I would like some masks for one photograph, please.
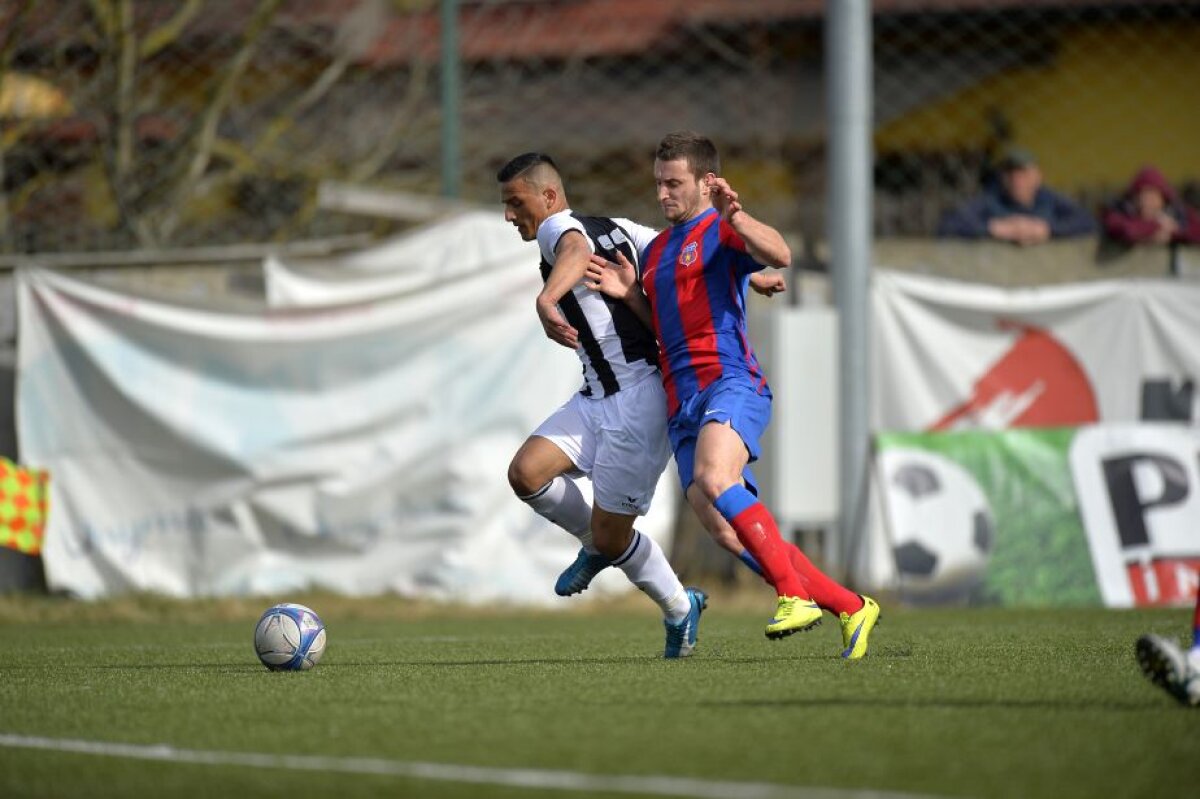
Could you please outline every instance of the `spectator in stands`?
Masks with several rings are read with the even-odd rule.
[[[1111,239],[1126,244],[1200,243],[1200,213],[1184,204],[1178,193],[1156,167],[1147,166],[1138,171],[1121,197],[1105,209],[1102,219],[1105,234]]]
[[[989,238],[1024,245],[1038,244],[1052,238],[1080,236],[1095,233],[1096,225],[1092,215],[1071,200],[1043,185],[1042,173],[1032,153],[1022,148],[1013,147],[1006,150],[997,164],[998,179],[986,185],[980,195],[966,204],[943,215],[937,230],[938,236],[974,239]]]

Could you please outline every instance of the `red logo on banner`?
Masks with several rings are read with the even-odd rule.
[[[975,384],[969,398],[932,425],[931,430],[970,428],[1006,429],[1016,427],[1071,426],[1095,422],[1100,416],[1091,383],[1072,353],[1045,330],[1016,324],[1000,323],[1005,326],[1022,331],[1013,345]]]

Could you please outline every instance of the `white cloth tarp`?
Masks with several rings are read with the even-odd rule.
[[[1143,418],[1143,397],[1183,399],[1187,382],[1200,383],[1200,284],[1167,279],[1113,281],[1013,290],[879,270],[874,275],[872,294],[872,428],[881,431],[1076,425],[1102,421],[1134,421]]]
[[[466,243],[473,230],[460,230],[458,243],[475,263],[454,265],[454,280],[422,280],[407,292],[329,306],[232,315],[183,308],[127,296],[42,269],[18,272],[19,337],[18,429],[24,463],[51,471],[51,502],[44,557],[49,587],[90,598],[139,589],[175,596],[265,594],[320,588],[355,595],[382,593],[468,601],[553,602],[553,578],[573,557],[579,543],[515,499],[506,481],[507,462],[531,429],[581,385],[578,359],[544,338],[532,301],[540,285],[536,250],[505,225],[503,247],[479,250]],[[674,521],[669,472],[641,529],[666,546]],[[617,570],[606,570],[585,597],[628,589]]]
[[[272,255],[264,260],[264,274],[268,304],[277,307],[310,306],[373,300],[429,286],[437,281],[458,279],[511,259],[519,259],[535,276],[540,256],[535,244],[522,242],[513,226],[505,223],[498,208],[494,211],[470,211],[452,216],[439,223],[421,227],[372,247],[326,259],[287,259]],[[533,308],[532,294],[528,299],[527,308]]]

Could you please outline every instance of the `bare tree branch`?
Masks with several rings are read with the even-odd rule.
[[[167,22],[147,34],[141,43],[138,53],[142,60],[150,58],[176,41],[182,31],[202,8],[202,0],[187,0]]]
[[[119,187],[125,185],[132,165],[134,144],[134,104],[136,69],[138,56],[136,32],[134,26],[133,0],[118,0],[118,20],[117,45],[119,57],[117,75],[115,118],[116,148],[114,161],[115,185]]]
[[[393,115],[392,135],[384,136],[363,161],[349,171],[348,180],[352,183],[366,182],[373,178],[386,164],[409,134],[420,124],[421,120],[415,111],[424,98],[431,64],[417,59],[410,74],[404,100],[397,108]],[[314,190],[306,197],[304,202],[288,222],[277,231],[274,238],[283,241],[294,235],[295,231],[310,223],[320,207],[318,193]]]
[[[26,16],[32,5],[32,0],[26,0],[18,9],[13,17],[8,38],[0,51],[0,86],[3,86],[11,58],[22,33]],[[5,250],[12,251],[9,226],[10,210],[7,192],[3,189],[6,176],[4,160],[9,144],[9,135],[0,137],[0,238]],[[27,127],[18,122],[16,128]]]
[[[333,41],[334,58],[310,86],[266,124],[264,130],[248,149],[235,142],[223,142],[223,150],[237,154],[231,157],[234,166],[220,175],[215,175],[200,188],[201,192],[209,190],[218,182],[227,184],[262,168],[264,157],[281,137],[295,126],[300,116],[324,97],[334,86],[354,61],[362,57],[376,41],[380,30],[386,21],[386,10],[381,0],[361,0],[355,9],[340,23]]]
[[[108,57],[100,59],[100,68],[93,82],[99,96],[113,96],[112,107],[103,107],[116,134],[99,143],[96,161],[99,168],[87,179],[102,181],[103,194],[113,199],[118,225],[135,232],[141,242],[149,240],[137,228],[135,214],[131,211],[128,197],[131,187],[118,175],[128,173],[132,163],[132,133],[130,129],[122,133],[123,120],[121,110],[122,72],[127,54],[123,47],[120,0],[89,0],[88,6],[101,43],[99,47]],[[132,16],[132,8],[123,11]],[[116,52],[115,65],[111,54]]]
[[[164,240],[169,240],[179,224],[182,208],[198,180],[206,171],[210,161],[219,122],[233,95],[233,91],[250,62],[252,56],[272,18],[283,0],[261,0],[244,34],[238,51],[231,60],[201,119],[192,156],[186,170],[178,179],[172,191],[159,229]]]
[[[253,156],[260,156],[271,148],[277,139],[293,126],[297,117],[321,99],[337,82],[349,66],[349,55],[342,54],[326,68],[315,82],[300,96],[291,103],[267,125],[266,129],[250,149]]]
[[[353,182],[367,181],[380,171],[395,152],[399,142],[403,140],[403,133],[407,123],[415,117],[415,110],[425,98],[431,64],[422,59],[416,59],[413,64],[403,102],[397,108],[393,116],[395,134],[388,136],[382,136],[379,143],[370,154],[358,166],[351,170],[349,178]]]
[[[212,145],[220,118],[228,105],[235,86],[248,65],[265,29],[283,0],[262,0],[244,35],[242,42],[205,113],[197,146],[187,174],[188,180],[195,180],[203,174],[209,163]]]
[[[336,82],[348,67],[348,58],[340,57],[326,68],[316,82],[303,94],[291,103],[268,123],[264,132],[248,150],[236,142],[225,139],[218,139],[213,142],[213,151],[231,162],[230,168],[220,173],[201,178],[195,185],[195,192],[201,194],[211,191],[219,185],[229,185],[246,175],[261,171],[263,167],[263,156],[281,136],[294,126],[296,118],[307,108],[316,103]]]
[[[101,34],[106,41],[111,41],[117,35],[117,14],[113,0],[88,0],[92,15],[99,24]]]

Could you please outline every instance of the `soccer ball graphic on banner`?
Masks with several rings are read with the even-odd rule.
[[[254,640],[255,650],[262,663],[270,670],[307,670],[317,665],[323,655],[326,645],[326,632],[324,624],[316,613],[306,606],[292,603],[282,603],[272,607],[263,613],[255,629]]]
[[[885,484],[885,505],[900,589],[905,598],[928,602],[964,600],[981,581],[994,541],[994,522],[989,502],[974,477],[959,464],[941,455],[919,449],[887,449],[880,456]]]

